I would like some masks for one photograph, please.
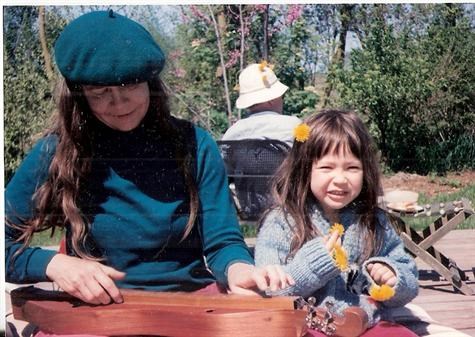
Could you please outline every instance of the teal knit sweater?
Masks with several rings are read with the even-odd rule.
[[[216,281],[222,284],[227,285],[226,269],[232,263],[238,261],[253,264],[253,260],[244,242],[229,193],[225,169],[217,147],[210,135],[200,128],[191,126],[192,133],[187,141],[196,145],[196,181],[199,192],[200,206],[198,219],[195,228],[187,239],[180,243],[189,213],[188,194],[182,173],[173,159],[175,139],[168,139],[152,132],[154,120],[147,119],[140,126],[129,132],[115,131],[98,122],[91,135],[93,150],[92,172],[82,186],[78,203],[83,214],[92,225],[87,244],[93,254],[105,258],[104,263],[126,273],[125,279],[117,282],[119,287],[158,290],[193,291]],[[42,139],[36,144],[18,169],[6,188],[6,216],[15,224],[34,215],[32,196],[48,175],[48,169],[58,140],[54,134]],[[6,225],[6,278],[7,282],[22,283],[48,281],[45,273],[48,263],[57,252],[36,247],[27,248],[12,261],[12,257],[21,245],[15,241],[19,233]],[[66,227],[66,238],[70,238],[70,228]]]
[[[385,318],[385,308],[402,306],[409,302],[418,294],[418,273],[414,260],[406,253],[402,242],[389,223],[383,211],[378,211],[377,217],[380,224],[377,228],[383,241],[380,252],[363,262],[361,266],[357,266],[357,260],[362,252],[363,242],[353,208],[349,206],[340,213],[340,220],[345,229],[342,239],[342,244],[348,255],[348,261],[353,270],[357,271],[358,276],[354,277],[355,273],[342,273],[336,266],[332,258],[325,247],[322,237],[317,237],[305,243],[292,258],[286,258],[289,252],[292,235],[290,227],[294,222],[290,218],[288,223],[281,210],[273,210],[266,217],[258,234],[255,250],[256,265],[279,264],[295,279],[296,285],[272,295],[297,295],[306,298],[312,296],[316,298],[318,306],[324,307],[325,301],[333,301],[335,313],[340,313],[349,306],[360,306],[367,312],[371,326],[377,323],[381,318]],[[396,271],[397,281],[395,288],[395,296],[384,302],[376,302],[368,298],[364,291],[369,287],[371,278],[364,267],[370,262],[384,262]],[[311,217],[313,223],[324,235],[329,233],[330,224],[318,207],[314,205]]]

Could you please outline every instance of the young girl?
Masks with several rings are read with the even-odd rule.
[[[249,294],[258,289],[281,288],[291,281],[275,266],[256,268],[242,237],[227,186],[227,176],[216,144],[208,133],[188,122],[171,117],[166,96],[159,74],[165,63],[164,55],[149,33],[138,23],[116,13],[100,11],[83,15],[67,25],[55,44],[55,55],[58,68],[65,79],[60,93],[56,123],[33,148],[18,169],[6,188],[6,281],[15,283],[54,282],[63,290],[88,303],[99,304],[123,301],[120,288],[131,288],[160,291],[198,291],[216,283],[234,293]],[[67,254],[29,245],[34,233],[55,228],[65,229]]]
[[[377,325],[384,316],[386,308],[405,305],[418,294],[418,274],[414,261],[405,251],[401,240],[391,226],[386,215],[377,205],[377,198],[381,188],[377,159],[370,135],[360,118],[353,112],[330,110],[312,116],[295,130],[296,140],[288,156],[279,169],[273,187],[275,206],[264,217],[256,242],[255,257],[257,265],[278,264],[295,279],[295,285],[277,293],[281,295],[298,295],[307,298],[311,296],[315,297],[317,305],[325,308],[327,303],[333,303],[333,311],[339,315],[349,306],[360,306],[368,315],[370,327],[377,326],[367,331],[364,336],[391,336],[412,336],[411,332],[400,326]]]

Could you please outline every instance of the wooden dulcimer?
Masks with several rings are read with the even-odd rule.
[[[143,335],[182,337],[261,337],[265,336],[280,337],[299,337],[304,335],[309,327],[320,331],[329,336],[342,337],[357,337],[367,329],[367,316],[361,308],[351,307],[344,310],[343,315],[335,315],[330,310],[315,306],[299,297],[275,297],[269,298],[222,294],[189,293],[179,292],[156,292],[121,289],[124,301],[122,304],[92,305],[85,303],[63,292],[42,290],[31,286],[15,289],[10,293],[14,318],[30,322],[46,332],[57,334],[86,334],[108,336]]]
[[[15,319],[28,321],[47,333],[62,334],[87,334],[111,336],[132,335],[154,335],[180,337],[233,337],[237,336],[246,337],[266,336],[281,337],[299,337],[305,335],[307,311],[294,308],[296,297],[282,297],[268,298],[221,294],[207,294],[175,292],[156,292],[121,289],[124,303],[95,306],[85,303],[63,292],[42,290],[34,287],[17,288],[11,292],[13,314]]]

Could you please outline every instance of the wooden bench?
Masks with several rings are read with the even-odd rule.
[[[454,259],[446,256],[434,248],[434,244],[468,218],[475,213],[468,199],[462,198],[462,200],[429,205],[413,208],[407,212],[396,210],[387,209],[390,214],[394,215],[393,219],[396,224],[406,248],[413,256],[421,258],[422,260],[453,285],[455,289],[466,295],[473,295],[475,291],[466,284],[468,277],[462,269],[458,267]],[[408,216],[418,217],[425,216],[436,216],[435,220],[422,230],[421,234],[401,219]]]

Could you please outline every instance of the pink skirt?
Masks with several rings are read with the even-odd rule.
[[[401,325],[384,321],[380,321],[379,323],[365,332],[359,337],[419,337],[416,335],[412,331]],[[308,330],[307,334],[303,337],[326,337],[326,335],[320,332],[313,330]]]
[[[382,321],[372,328],[368,330],[362,335],[360,337],[419,337],[408,329],[400,325]],[[49,334],[41,331],[36,334],[36,337],[104,337],[106,336],[88,335],[61,335]],[[304,337],[327,337],[326,335],[320,332],[313,330],[309,330]],[[267,336],[264,332],[261,336]]]

